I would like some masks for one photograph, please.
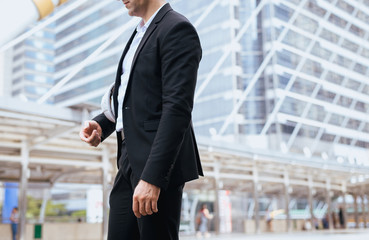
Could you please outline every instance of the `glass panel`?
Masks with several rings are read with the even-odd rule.
[[[353,61],[341,55],[337,55],[337,56],[334,61],[334,63],[336,63],[340,65],[341,66],[346,67],[344,68],[349,68],[352,62]]]
[[[354,9],[354,7],[350,5],[346,2],[341,0],[339,0],[336,5],[339,8],[348,13],[352,13]]]
[[[307,80],[301,78],[297,78],[294,83],[291,89],[292,92],[294,92],[309,96],[310,96],[316,85],[316,84]]]
[[[320,43],[315,43],[314,47],[313,48],[311,53],[316,56],[317,56],[326,60],[329,60],[330,55],[331,57],[332,52],[326,49],[321,47]]]
[[[302,113],[306,105],[306,102],[299,101],[299,100],[288,97],[286,97],[280,109],[280,112],[296,116],[300,116]]]
[[[311,40],[291,30],[289,30],[286,36],[283,41],[283,43],[285,43],[294,47],[298,49],[303,50],[305,51],[306,47],[310,42]]]
[[[344,107],[350,107],[350,106],[352,102],[352,98],[348,98],[343,96],[341,96],[338,101],[337,104]]]
[[[353,25],[351,26],[349,31],[354,34],[360,37],[364,37],[366,32],[366,31],[355,25]]]
[[[337,43],[340,38],[340,36],[339,35],[332,32],[326,29],[323,29],[321,35],[320,33],[320,37],[322,37],[322,38],[327,40],[333,43]]]
[[[344,78],[345,77],[341,75],[334,72],[329,71],[326,76],[325,79],[328,81],[336,84],[339,85],[341,84]]]
[[[318,105],[312,104],[309,112],[307,117],[310,119],[315,120],[320,122],[324,121],[324,120],[326,113],[323,107]]]
[[[347,49],[355,53],[356,53],[359,48],[359,44],[358,46],[357,44],[350,41],[346,39],[345,39],[342,45],[342,47]]]
[[[339,27],[344,28],[346,26],[347,22],[347,21],[339,17],[334,14],[331,14],[328,20],[330,22]]]
[[[308,1],[305,6],[304,8],[308,10],[310,12],[320,17],[323,17],[325,15],[326,11],[326,10],[318,6],[315,2],[311,1]]]
[[[361,84],[361,83],[352,79],[351,79],[349,80],[348,80],[345,87],[346,87],[353,90],[357,90]]]
[[[319,24],[314,20],[310,18],[303,15],[298,15],[294,23],[295,26],[299,28],[309,32],[311,33],[315,33],[317,29]]]
[[[318,93],[317,98],[318,99],[329,102],[331,103],[336,95],[335,93],[327,91],[326,90],[320,89]]]

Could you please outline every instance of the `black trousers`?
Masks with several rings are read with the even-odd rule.
[[[158,202],[158,212],[151,215],[143,216],[140,219],[136,218],[132,210],[132,198],[135,187],[140,179],[133,175],[128,159],[125,143],[123,140],[122,147],[122,153],[118,163],[119,169],[115,179],[114,185],[110,195],[109,201],[110,207],[108,235],[108,240],[177,240],[179,230],[183,185],[169,188],[165,191],[161,190]]]

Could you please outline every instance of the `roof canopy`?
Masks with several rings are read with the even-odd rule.
[[[19,181],[21,174],[21,166],[24,161],[28,162],[28,182],[52,184],[56,182],[79,183],[102,183],[101,171],[106,167],[109,172],[108,176],[114,176],[116,171],[116,142],[114,134],[97,148],[90,147],[79,139],[78,133],[82,122],[91,117],[88,110],[64,108],[30,102],[24,102],[18,99],[1,97],[0,102],[0,181]],[[243,144],[218,141],[198,136],[199,147],[204,168],[207,177],[191,183],[186,187],[200,189],[213,189],[215,185],[209,184],[209,179],[218,179],[221,183],[221,188],[227,189],[250,190],[250,184],[257,180],[261,184],[265,183],[264,191],[273,193],[286,183],[302,187],[326,188],[328,178],[331,189],[339,191],[353,189],[357,186],[365,184],[368,177],[369,168],[364,166],[344,164],[312,157],[308,158],[300,155],[286,154],[265,150],[249,148]],[[112,177],[109,177],[108,182],[112,182]]]

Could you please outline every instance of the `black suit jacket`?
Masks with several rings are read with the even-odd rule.
[[[123,127],[128,155],[132,170],[134,175],[139,178],[164,189],[171,185],[175,186],[194,179],[203,174],[196,142],[191,121],[191,115],[198,68],[202,53],[199,39],[195,29],[185,17],[174,11],[167,2],[157,14],[146,31],[138,47],[133,60],[132,67],[122,109],[118,109],[117,97],[122,71],[122,62],[136,33],[134,32],[127,44],[120,60],[118,67],[113,95],[115,112],[123,111]],[[102,140],[109,136],[115,129],[115,124],[109,121],[103,113],[94,118],[103,129]],[[122,141],[120,134],[117,134],[118,144],[118,160],[120,156],[120,148]]]

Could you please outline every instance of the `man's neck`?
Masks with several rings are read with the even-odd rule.
[[[146,23],[150,18],[160,7],[166,3],[166,1],[165,0],[161,0],[159,1],[150,1],[147,7],[147,11],[146,12],[142,17],[143,22]]]

